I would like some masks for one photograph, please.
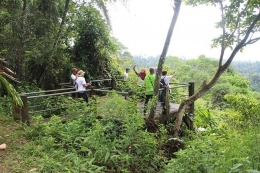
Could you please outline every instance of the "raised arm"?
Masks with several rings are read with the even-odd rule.
[[[139,73],[135,70],[137,69],[135,69],[136,65],[134,65],[133,69],[137,76],[138,75],[139,77]]]

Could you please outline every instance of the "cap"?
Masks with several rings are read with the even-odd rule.
[[[126,67],[126,70],[130,70],[130,68],[128,67]]]

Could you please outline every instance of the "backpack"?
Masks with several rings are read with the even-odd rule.
[[[165,80],[164,80],[166,76],[163,78],[161,78],[160,83],[161,83],[160,88],[163,88],[161,87],[166,86]]]

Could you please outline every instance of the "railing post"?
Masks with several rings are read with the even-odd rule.
[[[114,78],[112,78],[111,82],[111,86],[114,91],[116,88],[116,79]]]
[[[169,97],[170,99],[169,94],[169,88],[170,87],[166,86],[165,86],[163,91],[162,89],[162,99],[163,101],[162,106],[163,106],[162,110],[163,110],[162,114],[166,116],[168,119],[169,115],[170,102],[169,99],[170,101]]]
[[[78,93],[79,92],[75,93],[74,98],[77,99],[78,99]]]
[[[194,93],[194,82],[189,82],[189,97],[193,95]],[[194,114],[194,102],[189,105],[190,107],[190,112],[188,113]]]
[[[21,120],[21,107],[14,102],[12,103],[13,113],[13,117],[15,121],[17,120]]]
[[[188,122],[189,125],[188,126],[190,130],[193,130],[194,129],[193,124],[194,108],[194,102],[193,102],[188,106],[190,107],[189,110],[188,117],[185,118],[190,120],[186,121],[188,120],[185,121]],[[194,82],[189,82],[189,97],[193,95],[194,93]]]
[[[89,98],[93,96],[94,94],[95,96],[95,90],[93,90],[97,87],[93,86],[91,86],[88,88],[92,90],[89,91],[89,96],[88,94]]]
[[[166,89],[165,89],[165,86],[164,89],[161,91],[162,93],[161,92],[162,96],[161,96],[162,97],[162,103],[161,103],[162,104],[162,113],[163,115],[166,115],[165,99],[166,100]],[[160,91],[159,92],[160,92]]]
[[[21,112],[22,122],[28,124],[26,125],[30,126],[29,118],[28,109],[28,100],[26,95],[20,95],[21,97],[21,99],[23,103],[23,108],[22,106]]]
[[[165,89],[166,95],[165,93],[166,98],[165,96],[165,102],[166,106],[165,104],[166,110],[166,116],[167,120],[169,117],[169,113],[170,111],[169,112],[170,106],[170,97],[169,86],[166,86]]]

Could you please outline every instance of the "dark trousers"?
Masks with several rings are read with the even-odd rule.
[[[88,98],[88,95],[85,91],[84,93],[78,93],[78,98],[83,98],[86,102],[87,104],[89,100]]]
[[[148,109],[146,107],[149,101],[153,96],[154,95],[146,95],[144,106],[144,113],[146,113],[146,109]]]

